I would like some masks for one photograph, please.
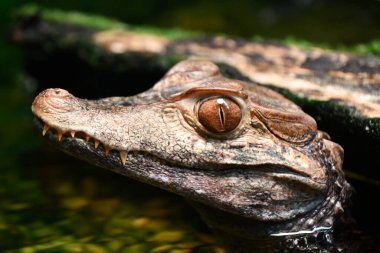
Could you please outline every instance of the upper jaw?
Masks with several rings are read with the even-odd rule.
[[[173,108],[164,110],[159,104],[140,105],[135,107],[117,106],[103,102],[89,101],[76,98],[67,92],[59,89],[50,89],[43,92],[37,97],[32,106],[33,113],[41,120],[37,123],[41,131],[45,133],[48,139],[64,151],[92,163],[176,193],[193,200],[250,218],[282,220],[302,214],[315,207],[321,200],[326,193],[326,182],[314,182],[311,178],[304,174],[291,171],[291,167],[280,163],[275,166],[266,164],[257,163],[232,167],[233,163],[233,157],[228,161],[229,165],[219,165],[223,161],[218,150],[214,150],[211,157],[218,157],[212,162],[190,153],[194,146],[189,146],[183,151],[182,158],[176,158],[176,153],[173,148],[172,154],[167,154],[160,149],[165,146],[154,146],[154,138],[165,139],[165,136],[170,136],[178,141],[183,141],[194,136],[194,131],[179,135],[168,126],[180,127],[181,114]],[[139,132],[143,126],[151,128],[147,134],[152,138],[145,138],[143,134]],[[75,115],[76,123],[70,119]],[[211,145],[200,145],[205,149]],[[279,210],[275,214],[270,210]],[[93,129],[104,129],[98,132]],[[136,135],[131,137],[130,132]],[[44,127],[45,123],[50,129]],[[277,205],[277,209],[272,208]]]
[[[63,137],[80,138],[87,142],[91,139],[95,148],[100,145],[107,155],[111,149],[120,152],[121,163],[125,165],[127,153],[147,153],[159,160],[164,160],[172,164],[179,164],[183,167],[195,167],[205,169],[211,169],[230,168],[234,166],[247,167],[257,167],[263,165],[273,165],[320,184],[324,184],[326,180],[325,170],[321,162],[312,155],[275,138],[258,138],[254,136],[262,134],[251,129],[247,131],[243,130],[239,132],[248,132],[242,138],[238,138],[233,141],[245,143],[240,149],[244,151],[231,147],[228,141],[207,139],[199,134],[187,124],[176,104],[168,102],[144,103],[133,106],[125,106],[115,105],[116,99],[110,98],[92,101],[77,98],[66,91],[61,89],[47,89],[37,96],[32,105],[32,110],[36,117],[41,120],[43,136],[49,130],[56,132],[56,139],[60,141]],[[170,140],[174,148],[180,146],[180,150],[171,149],[166,145]],[[123,101],[133,101],[134,97],[123,98]],[[315,142],[321,142],[321,138],[316,138]],[[182,153],[179,157],[175,154]]]

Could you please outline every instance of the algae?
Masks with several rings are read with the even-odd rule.
[[[63,11],[58,9],[44,8],[35,4],[27,4],[15,11],[15,16],[22,17],[40,15],[42,19],[53,22],[70,25],[81,26],[98,30],[128,30],[140,33],[156,35],[175,40],[187,39],[205,36],[207,34],[200,32],[188,31],[184,29],[175,28],[169,29],[147,26],[130,25],[116,20],[98,15],[89,14],[73,11]],[[326,43],[322,43],[314,42],[289,36],[281,40],[264,38],[258,35],[253,35],[250,40],[257,42],[271,41],[287,45],[296,46],[306,49],[319,48],[332,51],[338,51],[352,53],[359,55],[366,55],[371,54],[376,55],[380,55],[380,39],[373,39],[372,41],[351,46],[343,45],[344,44],[333,45]],[[229,35],[222,33],[218,33],[219,36],[230,37]]]

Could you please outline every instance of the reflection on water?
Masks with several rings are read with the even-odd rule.
[[[16,188],[6,193],[12,194],[12,198],[8,198],[1,203],[0,227],[2,236],[0,240],[0,249],[5,250],[18,250],[22,252],[38,252],[42,250],[77,252],[183,252],[216,252],[222,252],[221,248],[214,247],[215,240],[208,231],[201,227],[198,217],[182,199],[158,190],[81,163],[46,150],[26,157],[28,162],[21,162],[22,169],[27,170],[28,179],[21,173],[5,186]]]
[[[288,236],[301,235],[313,234],[322,231],[328,231],[332,229],[332,227],[317,227],[312,230],[304,230],[293,232],[286,232],[271,234],[271,236],[277,236],[275,237],[283,236]]]

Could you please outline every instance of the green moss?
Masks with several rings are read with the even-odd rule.
[[[16,15],[21,16],[30,16],[38,14],[41,14],[43,19],[54,22],[63,23],[71,25],[75,25],[102,30],[113,29],[132,30],[139,33],[146,33],[160,36],[171,39],[181,39],[192,38],[205,35],[204,33],[198,32],[192,32],[176,28],[172,29],[165,29],[149,26],[131,26],[113,19],[107,18],[97,15],[88,14],[72,11],[66,11],[55,9],[47,9],[35,4],[29,4],[22,7],[16,11]],[[288,37],[277,42],[281,43],[296,46],[307,49],[312,48],[321,48],[326,50],[330,50],[346,52],[362,55],[371,54],[380,55],[380,39],[376,39],[367,43],[364,43],[352,46],[338,45],[329,45],[331,44],[312,42],[292,37]],[[268,40],[258,35],[252,37],[252,40],[256,42],[263,42]]]
[[[274,86],[270,86],[270,88],[277,91],[282,94],[286,97],[302,107],[306,111],[317,118],[322,117],[326,120],[349,127],[349,129],[353,132],[361,133],[362,134],[377,142],[380,141],[380,118],[363,118],[358,111],[351,107],[341,105],[336,101],[321,101],[299,96],[285,89],[282,89]]]
[[[369,54],[380,55],[380,38],[379,38],[363,44],[359,44],[351,48],[352,51],[359,54]]]
[[[128,25],[118,21],[100,16],[96,15],[85,14],[73,11],[66,11],[55,9],[46,9],[35,4],[27,4],[22,7],[15,12],[16,16],[31,16],[39,14],[42,15],[42,18],[50,21],[75,25],[83,26],[97,29],[101,30],[110,29],[127,29]]]
[[[149,26],[134,26],[133,25],[132,30],[139,33],[146,33],[160,36],[171,39],[181,39],[192,38],[204,35],[200,32],[193,32],[180,29],[179,28],[165,29]]]
[[[367,43],[363,43],[352,46],[348,46],[341,44],[335,45],[331,45],[327,43],[312,42],[305,40],[292,37],[287,37],[282,40],[269,40],[260,36],[255,36],[251,37],[254,42],[265,42],[272,41],[276,42],[290,46],[296,46],[305,49],[318,48],[330,51],[338,51],[347,53],[351,53],[359,55],[367,55],[371,54],[376,55],[380,55],[380,39],[376,39],[371,41]]]
[[[29,4],[23,6],[15,12],[15,15],[23,17],[37,15],[41,15],[44,20],[71,25],[81,26],[94,29],[101,30],[113,30],[117,29],[122,30],[132,30],[139,33],[145,33],[152,34],[172,39],[182,39],[201,35],[201,33],[187,31],[175,28],[173,29],[163,29],[154,27],[146,26],[131,26],[113,19],[107,18],[102,16],[82,13],[73,11],[66,11],[55,9],[47,9],[42,7],[35,4]]]
[[[323,43],[313,42],[301,39],[299,39],[289,36],[291,37],[286,37],[283,41],[284,44],[296,46],[303,48],[319,48],[328,50],[333,48],[332,47],[332,46],[325,43]]]

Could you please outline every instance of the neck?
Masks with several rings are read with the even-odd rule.
[[[345,181],[342,173],[337,173],[332,178],[330,182],[330,189],[326,196],[325,200],[316,208],[300,217],[290,220],[281,222],[259,221],[243,217],[227,212],[196,202],[192,203],[201,216],[221,240],[222,244],[226,248],[227,252],[242,253],[255,252],[277,252],[285,249],[289,252],[312,252],[317,249],[325,249],[329,252],[335,252],[335,245],[333,241],[333,234],[334,230],[344,218],[348,214],[342,210],[346,204],[345,200],[349,199],[351,188],[349,184]]]

